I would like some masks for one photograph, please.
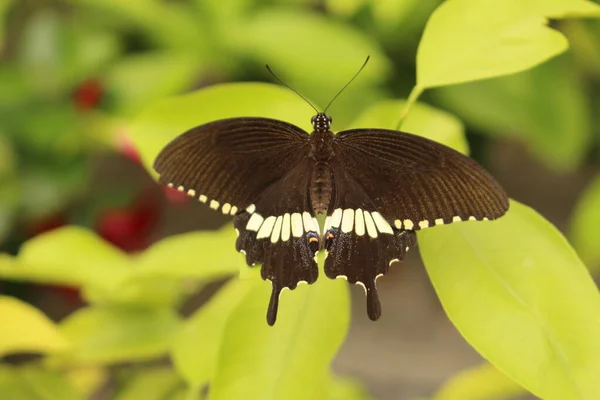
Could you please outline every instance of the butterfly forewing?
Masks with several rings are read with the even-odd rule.
[[[335,149],[337,158],[345,170],[364,191],[373,202],[377,210],[397,229],[414,230],[457,221],[494,219],[503,215],[508,208],[508,196],[489,173],[473,160],[450,148],[422,137],[397,131],[378,129],[358,129],[340,132],[335,139]]]
[[[178,137],[164,148],[155,161],[154,168],[160,175],[159,182],[185,192],[217,210],[233,215],[252,204],[268,187],[287,173],[307,155],[309,149],[308,134],[296,126],[273,119],[248,117],[215,121],[192,129]]]
[[[318,225],[310,206],[309,188],[312,164],[307,157],[309,149],[308,134],[295,126],[281,121],[262,118],[235,118],[218,121],[197,127],[176,138],[159,154],[154,167],[160,175],[160,182],[186,192],[213,207],[235,216],[234,225],[239,234],[236,244],[237,250],[245,255],[248,265],[262,264],[261,271],[262,278],[271,281],[273,289],[267,315],[269,325],[275,324],[280,293],[284,288],[295,289],[300,282],[311,283],[316,281],[318,274],[316,259],[320,241]]]

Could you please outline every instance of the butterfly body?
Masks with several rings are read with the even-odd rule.
[[[154,164],[161,182],[197,198],[214,209],[234,216],[234,226],[239,234],[235,248],[245,256],[248,265],[262,264],[261,277],[272,282],[272,292],[266,319],[271,326],[275,323],[280,293],[286,288],[295,289],[301,283],[313,284],[318,276],[317,255],[320,250],[325,252],[325,275],[330,278],[341,278],[363,286],[367,296],[367,314],[374,321],[382,314],[376,287],[377,278],[387,273],[391,264],[404,258],[406,251],[416,245],[416,230],[459,221],[496,219],[508,210],[508,198],[503,190],[479,164],[452,149],[430,140],[407,133],[381,129],[354,129],[335,134],[330,130],[331,118],[322,112],[312,118],[313,131],[310,135],[294,125],[274,119],[249,117],[220,120],[194,128],[175,139],[162,150]],[[324,226],[320,227],[315,217],[319,214],[326,214]]]

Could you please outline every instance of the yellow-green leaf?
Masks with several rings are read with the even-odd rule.
[[[58,352],[66,350],[70,343],[61,335],[55,324],[40,311],[28,304],[14,298],[6,296],[0,296],[0,320],[5,321],[0,331],[0,356],[13,353],[43,353]],[[0,263],[4,262],[0,257]]]
[[[190,386],[197,388],[211,380],[214,375],[224,330],[227,320],[232,312],[255,285],[259,283],[259,279],[234,279],[225,286],[205,305],[186,321],[183,327],[174,340],[172,352],[172,358],[175,366]]]
[[[470,0],[454,0],[442,3],[432,15],[428,22],[418,49],[417,60],[417,85],[424,88],[460,83],[518,72],[532,67],[566,50],[568,46],[567,39],[559,32],[547,27],[547,17],[552,17],[587,14],[593,14],[590,10],[599,8],[588,2],[576,2],[564,0],[554,0],[547,2],[528,0],[504,0],[501,8],[494,0],[482,0],[474,2]]]
[[[89,307],[76,311],[60,324],[60,331],[72,344],[71,350],[55,360],[64,363],[107,364],[122,362],[147,360],[159,357],[165,354],[172,338],[180,323],[179,318],[174,310],[163,308],[152,309],[139,307]]]
[[[482,355],[503,373],[543,399],[600,399],[600,381],[596,378],[600,367],[600,295],[587,270],[563,236],[549,223],[534,211],[514,201],[507,215],[493,222],[466,222],[420,231],[419,238],[421,253],[435,289],[449,317],[468,342]]]
[[[468,153],[468,144],[465,137],[463,125],[459,119],[448,113],[422,103],[415,103],[412,107],[410,112],[403,123],[401,130],[431,139],[444,144],[457,150],[463,153]],[[395,129],[399,119],[400,113],[407,101],[402,100],[386,100],[375,104],[362,112],[348,127],[353,129],[358,128],[374,128]]]
[[[2,399],[11,400],[83,400],[83,396],[79,393],[62,373],[41,366],[36,364],[28,364],[24,366],[18,366],[0,365],[0,393]]]
[[[266,324],[265,316],[271,290],[270,283],[263,282],[254,286],[227,320],[220,348],[216,373],[211,390],[211,400],[225,400],[242,398],[268,400],[285,399],[290,400],[311,398],[319,388],[334,356],[340,347],[348,329],[349,319],[349,300],[347,282],[323,279],[312,285],[303,285],[291,292],[285,292],[281,297],[277,322],[272,328]]]
[[[435,394],[434,400],[506,400],[527,394],[526,390],[503,374],[496,368],[489,364],[482,364],[482,365],[462,371],[447,381]]]
[[[0,270],[3,277],[14,279],[30,280],[41,283],[56,283],[78,285],[91,285],[99,287],[109,287],[121,277],[129,261],[127,255],[103,240],[92,232],[83,228],[72,226],[57,229],[35,237],[24,244],[14,265],[10,268]]]
[[[573,213],[571,227],[571,235],[574,247],[583,260],[595,274],[600,268],[600,175],[598,175],[590,184],[580,197]]]

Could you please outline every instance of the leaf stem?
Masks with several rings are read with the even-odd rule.
[[[411,91],[407,100],[400,114],[400,118],[396,127],[396,130],[399,130],[407,115],[413,103],[415,103],[418,98],[423,92],[424,88],[416,84]]]

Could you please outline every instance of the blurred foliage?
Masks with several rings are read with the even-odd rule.
[[[539,161],[559,172],[571,172],[600,161],[600,137],[595,110],[600,102],[600,22],[573,17],[598,17],[600,7],[586,0],[505,0],[501,8],[491,0],[416,1],[208,0],[165,1],[155,0],[0,0],[0,252],[0,275],[4,280],[68,287],[81,297],[76,310],[56,324],[33,306],[9,296],[0,296],[0,317],[9,322],[0,334],[0,355],[42,354],[22,365],[0,363],[0,397],[14,399],[82,399],[109,388],[114,399],[370,399],[359,383],[332,375],[329,366],[348,332],[350,309],[347,284],[325,279],[282,296],[280,318],[273,329],[263,321],[270,286],[258,278],[258,269],[248,269],[233,248],[234,229],[175,235],[149,246],[161,199],[132,187],[96,193],[91,168],[103,153],[116,152],[149,169],[156,154],[169,140],[190,127],[224,117],[251,115],[278,118],[308,129],[312,109],[288,89],[256,81],[273,81],[263,67],[266,62],[291,86],[323,108],[369,54],[371,63],[331,107],[335,127],[401,127],[469,153],[464,129],[497,140],[522,142]],[[458,375],[436,393],[435,399],[504,399],[527,390],[547,399],[600,398],[600,386],[595,377],[600,357],[598,316],[600,297],[584,266],[565,239],[536,212],[514,201],[509,215],[492,223],[465,223],[420,232],[421,253],[445,311],[463,335],[491,364]],[[600,265],[598,250],[600,197],[596,177],[575,207],[571,232],[575,247],[588,265]],[[189,298],[207,285],[226,278],[231,279],[187,319],[178,312]],[[419,102],[421,96],[443,110]]]

